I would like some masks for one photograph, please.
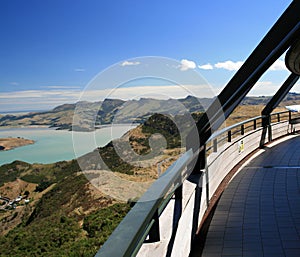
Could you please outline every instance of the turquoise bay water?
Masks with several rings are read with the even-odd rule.
[[[130,129],[136,127],[131,125],[117,125],[119,126],[104,127],[93,132],[73,132],[61,130],[57,130],[48,128],[24,128],[0,129],[0,138],[11,137],[21,137],[34,140],[36,142],[32,145],[29,145],[17,148],[7,151],[0,151],[0,165],[13,162],[15,160],[19,160],[31,163],[51,163],[64,160],[70,160],[76,158],[77,155],[82,155],[93,150],[98,146],[103,146],[113,139],[119,138]],[[73,136],[76,143],[76,155],[75,154],[73,144]]]

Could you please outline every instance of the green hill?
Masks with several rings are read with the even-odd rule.
[[[1,247],[0,256],[94,256],[101,246],[130,209],[130,199],[126,202],[114,199],[96,189],[82,172],[76,160],[59,162],[51,164],[30,164],[18,161],[0,166],[0,194],[7,195],[14,188],[16,196],[21,195],[31,201],[27,204],[17,203],[15,209],[0,212],[0,241]],[[130,131],[117,141],[121,143],[129,139],[133,147],[137,144],[141,144],[145,148],[144,152],[135,151],[140,154],[144,154],[150,151],[148,141],[151,135],[159,133],[166,137],[168,151],[181,147],[180,134],[174,122],[185,122],[186,116],[169,117],[159,114],[153,114],[146,122],[135,129],[141,137],[136,136],[135,131]],[[79,158],[78,162],[87,162],[85,168],[102,170],[105,167],[96,167],[99,154],[111,171],[118,173],[134,180],[140,179],[135,173],[143,174],[143,168],[137,168],[126,162],[119,157],[114,147],[117,142],[110,142],[109,144]],[[154,180],[144,173],[143,180]],[[59,111],[66,111],[61,107]],[[189,130],[187,125],[184,130]],[[122,185],[118,185],[121,191]],[[71,109],[71,106],[64,106]],[[149,168],[144,171],[148,172]]]

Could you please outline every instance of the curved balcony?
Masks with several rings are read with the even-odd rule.
[[[300,256],[300,180],[299,165],[300,154],[297,147],[300,143],[297,134],[300,128],[299,117],[291,111],[272,113],[299,78],[300,1],[293,1],[218,96],[198,122],[196,127],[187,137],[187,150],[149,189],[134,206],[96,255],[97,257],[146,256],[236,256]],[[240,103],[259,79],[281,55],[288,51],[286,62],[291,74],[271,99],[262,112],[262,115],[226,128],[218,130],[224,121]],[[200,139],[199,145],[194,138],[195,130]]]
[[[262,123],[264,117],[259,116],[223,129],[212,135],[206,145],[206,167],[200,173],[194,174],[187,167],[198,155],[189,150],[171,166],[161,178],[156,181],[128,214],[96,256],[189,256],[193,240],[196,236],[198,227],[206,220],[209,213],[223,191],[224,187],[235,173],[240,173],[239,165],[253,153],[257,157],[260,152],[265,151],[261,148],[265,146],[269,147],[269,141]],[[282,139],[295,133],[300,130],[300,124],[292,122],[299,116],[287,111],[270,114],[273,121],[270,125],[271,131],[268,135],[273,140]],[[198,253],[203,250],[196,247]],[[212,253],[216,253],[214,247]],[[209,251],[207,247],[205,254]]]

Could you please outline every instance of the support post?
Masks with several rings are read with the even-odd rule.
[[[228,142],[231,142],[232,140],[232,134],[230,129],[228,132]]]
[[[272,142],[272,130],[270,114],[275,109],[288,93],[290,90],[295,84],[298,81],[299,77],[298,75],[292,73],[286,80],[276,93],[270,100],[262,111],[262,113],[261,113],[263,117],[262,121],[263,131],[261,142],[261,148],[266,135],[265,134],[268,130],[268,142]],[[280,117],[278,114],[277,118],[278,122],[280,121]],[[291,116],[289,112],[289,121],[291,118]]]
[[[270,115],[273,110],[275,109],[288,93],[290,90],[295,84],[298,81],[299,77],[298,75],[292,73],[286,80],[279,89],[276,93],[269,101],[265,107],[262,111],[262,116],[266,115]]]
[[[213,152],[217,152],[217,143],[218,143],[216,138],[215,140],[214,138],[213,143]]]
[[[149,239],[146,241],[149,243],[157,242],[160,241],[160,237],[159,224],[159,218],[158,211],[157,209],[153,217],[154,221],[154,223],[151,228],[149,232]]]

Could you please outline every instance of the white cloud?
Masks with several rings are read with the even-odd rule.
[[[138,65],[141,63],[137,61],[135,62],[129,61],[125,61],[121,63],[121,66],[124,66],[122,67],[127,66],[131,66]]]
[[[174,98],[183,98],[189,95],[192,95],[202,97],[215,97],[223,88],[212,88],[208,85],[191,85],[169,85],[143,86],[143,85],[131,87],[120,87],[113,89],[109,88],[103,89],[93,89],[84,91],[79,89],[65,87],[63,88],[54,88],[57,86],[52,86],[47,90],[29,90],[25,91],[3,92],[0,93],[0,109],[6,111],[37,110],[45,110],[53,108],[61,104],[68,103],[74,103],[80,101],[100,101],[109,98],[116,98],[126,100],[132,99],[147,98],[165,99]],[[280,84],[273,83],[272,81],[258,81],[249,95],[267,95],[274,94],[280,86]],[[300,84],[292,88],[299,93]]]
[[[111,98],[118,98],[126,100],[132,99],[147,98],[165,99],[174,98],[183,98],[189,95],[192,95],[204,97],[214,97],[215,93],[213,92],[212,88],[207,85],[162,85],[158,86],[145,86],[129,87],[125,87],[114,89],[97,90],[89,91],[85,92],[89,99],[90,99],[98,95],[98,99]]]
[[[278,85],[274,85],[271,81],[259,81],[254,85],[262,87],[269,86],[276,86]]]
[[[74,103],[80,101],[100,101],[109,98],[116,98],[126,100],[132,99],[147,98],[165,99],[174,98],[183,98],[190,95],[205,97],[213,97],[216,95],[212,88],[207,85],[168,85],[148,86],[142,86],[131,87],[122,87],[114,89],[98,89],[82,91],[82,90],[63,89],[43,90],[33,90],[9,92],[0,92],[0,110],[10,111],[14,110],[18,111],[25,110],[43,110],[50,109],[65,103]]]
[[[285,61],[280,59],[277,59],[270,68],[270,70],[275,71],[279,71],[286,70]]]
[[[221,69],[225,69],[231,71],[236,71],[242,66],[244,62],[242,61],[232,62],[234,61],[229,60],[224,62],[219,62],[215,64],[214,65],[215,68]],[[286,68],[284,60],[280,59],[279,59],[275,61],[273,65],[272,64],[269,70],[274,71],[281,71],[286,70]],[[201,69],[205,69],[207,70],[209,69],[213,69],[212,65],[208,64],[205,65],[199,66],[197,66]]]
[[[76,86],[41,86],[41,88],[56,89],[79,89],[82,87]]]
[[[53,108],[58,105],[66,103],[72,103],[76,102],[79,98],[81,91],[79,90],[68,90],[29,90],[25,91],[5,92],[0,92],[0,109],[6,111],[12,111],[35,110],[45,110]]]
[[[181,71],[185,71],[191,69],[195,69],[196,67],[196,63],[194,61],[186,60],[188,59],[183,59],[180,61],[181,65],[179,66]]]
[[[54,97],[54,98],[61,99],[65,99],[70,98],[74,100],[79,97],[79,96],[81,92],[80,90],[52,90],[48,91],[44,90],[27,90],[25,91],[4,92],[0,93],[1,104],[5,102],[6,99],[29,99],[28,101],[32,100],[34,101],[38,99],[46,99],[44,98],[50,99]]]
[[[14,86],[18,86],[20,84],[17,82],[10,82],[10,85]]]
[[[209,63],[204,65],[201,65],[197,66],[201,69],[206,70],[213,70],[213,66]]]
[[[86,70],[83,68],[77,68],[75,69],[74,70],[74,71],[79,72],[84,72]]]
[[[219,62],[214,65],[216,68],[229,70],[230,71],[237,71],[243,64],[243,62],[241,61],[234,62],[229,60],[224,62]]]
[[[273,96],[277,91],[280,88],[281,84],[272,82],[273,81],[258,81],[254,86],[249,93],[249,96]]]

